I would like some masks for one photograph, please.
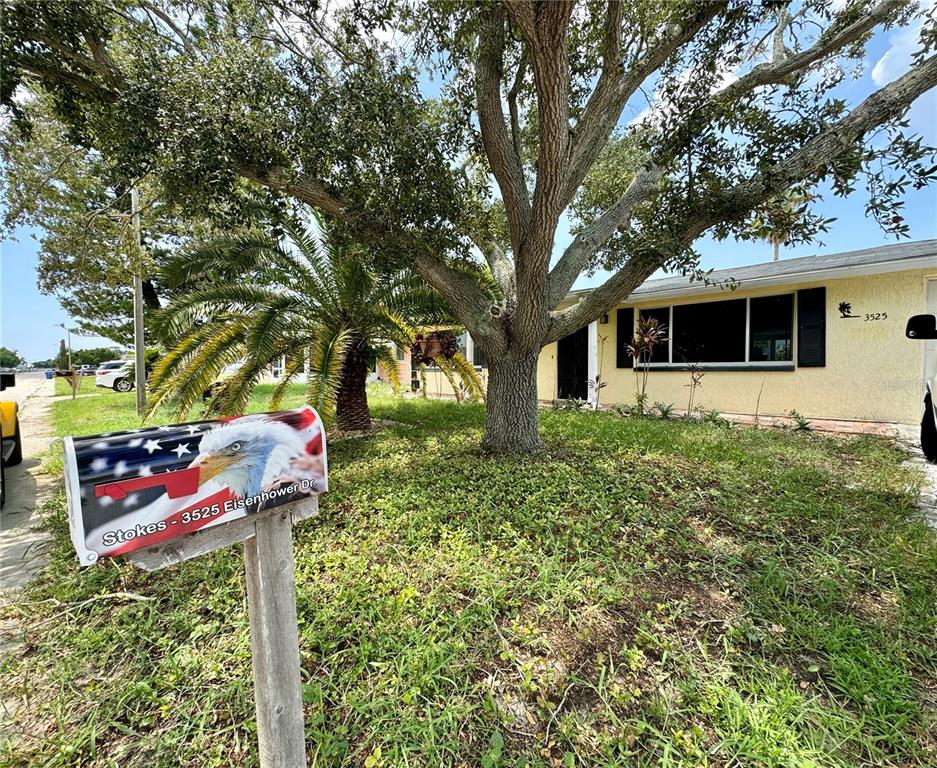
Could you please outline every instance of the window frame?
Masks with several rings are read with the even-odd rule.
[[[650,370],[686,370],[689,365],[696,365],[701,370],[767,370],[790,371],[795,369],[795,351],[797,347],[797,290],[745,297],[745,360],[734,362],[673,362],[673,322],[675,306],[701,305],[730,299],[716,299],[712,301],[690,302],[683,304],[657,304],[641,308],[634,306],[634,329],[642,311],[659,310],[668,309],[668,326],[667,361],[653,361],[647,364]],[[791,329],[792,360],[751,361],[751,298],[771,298],[779,296],[792,296]]]
[[[773,366],[778,365],[793,365],[795,360],[797,320],[797,291],[792,292],[746,297],[746,359],[753,364]],[[790,296],[790,360],[783,360],[751,361],[751,299],[769,299]]]

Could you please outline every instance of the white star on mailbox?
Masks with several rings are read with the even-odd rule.
[[[188,447],[188,444],[180,444],[172,451],[178,454],[177,455],[180,459],[183,455],[191,452]]]
[[[159,449],[159,440],[149,439],[144,443],[143,448],[150,454]]]

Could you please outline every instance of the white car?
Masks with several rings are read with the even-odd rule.
[[[99,365],[95,375],[95,386],[109,388],[119,392],[130,392],[133,388],[133,380],[131,374],[131,364],[127,361],[108,361]]]

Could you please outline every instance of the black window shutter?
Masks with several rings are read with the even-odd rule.
[[[825,287],[798,290],[797,294],[798,336],[798,355],[797,364],[801,367],[825,367],[826,293]]]
[[[632,357],[629,353],[627,348],[634,336],[634,308],[620,308],[617,310],[616,367],[620,368],[633,368],[633,362]]]

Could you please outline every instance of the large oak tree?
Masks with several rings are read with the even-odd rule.
[[[864,177],[870,194],[869,210],[886,228],[901,234],[900,195],[931,178],[933,152],[902,132],[901,118],[915,99],[937,84],[933,17],[921,23],[921,48],[907,72],[857,103],[847,103],[836,89],[862,62],[864,44],[876,30],[916,23],[923,12],[904,0],[775,2],[674,0],[465,2],[461,0],[329,4],[307,0],[116,0],[71,4],[22,0],[7,4],[2,99],[15,116],[17,88],[44,88],[76,141],[94,147],[126,177],[152,176],[171,200],[194,207],[212,205],[246,179],[315,206],[360,238],[379,241],[388,257],[411,265],[444,296],[485,353],[490,366],[485,447],[500,451],[538,451],[536,364],[541,348],[605,314],[660,266],[700,275],[692,245],[703,234],[750,237],[752,212],[791,188],[814,189],[822,183],[845,195]],[[579,274],[598,269],[610,270],[609,280],[570,307],[562,302]],[[636,125],[622,126],[624,107],[651,90],[654,109]],[[562,254],[553,254],[560,216],[570,210],[577,234]],[[479,252],[486,258],[498,290],[463,266]],[[432,69],[443,83],[438,98],[421,96],[420,78]],[[821,220],[805,216],[806,233]]]

